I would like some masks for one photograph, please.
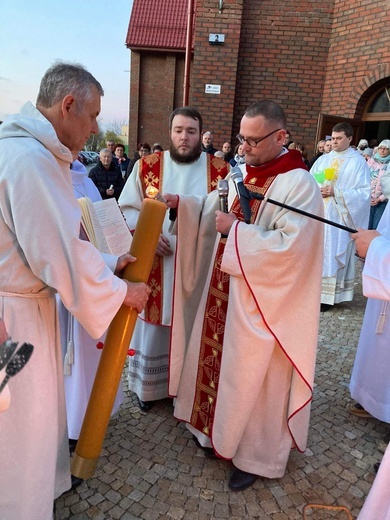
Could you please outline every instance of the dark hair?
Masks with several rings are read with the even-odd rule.
[[[125,146],[123,144],[119,143],[120,144],[116,144],[115,147],[114,151],[118,148],[122,148],[124,152],[125,150]]]
[[[234,155],[238,154],[238,150],[241,145],[242,147],[242,143],[239,143],[235,146],[234,151]]]
[[[199,128],[200,134],[202,131],[203,123],[201,114],[195,108],[191,107],[177,107],[171,114],[169,118],[169,130],[173,129],[172,128],[172,122],[174,117],[178,115],[182,115],[188,117],[189,117],[199,122]]]
[[[353,128],[350,124],[345,122],[342,122],[337,124],[332,128],[332,132],[344,132],[347,137],[352,137],[353,135]]]
[[[80,64],[73,64],[62,62],[57,62],[48,69],[42,78],[36,104],[47,109],[51,107],[66,96],[71,94],[77,97],[76,102],[78,106],[87,100],[91,98],[92,92],[92,85],[96,88],[101,97],[105,94],[99,82]]]
[[[151,149],[150,145],[146,142],[142,143],[139,143],[137,147],[138,152],[141,148],[149,149],[147,150],[151,151]]]
[[[244,115],[250,118],[259,116],[263,116],[267,121],[275,123],[278,126],[284,129],[286,126],[286,117],[284,112],[282,108],[276,102],[269,100],[262,100],[254,103],[245,111]]]

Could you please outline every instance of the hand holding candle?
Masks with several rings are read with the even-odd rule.
[[[84,479],[93,476],[99,458],[115,397],[127,355],[132,334],[134,329],[138,314],[137,309],[122,305],[109,327],[84,420],[74,456],[71,462],[71,471],[73,475]],[[152,266],[156,248],[160,235],[164,218],[166,213],[166,205],[152,199],[144,199],[133,237],[130,254],[137,258],[136,262],[128,264],[124,270],[124,278],[130,282],[142,282],[146,283]]]

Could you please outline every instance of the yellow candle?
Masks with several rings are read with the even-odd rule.
[[[137,319],[137,311],[123,304],[109,326],[105,341],[79,438],[74,455],[71,462],[71,473],[75,476],[85,479],[90,478],[94,474],[100,454],[115,398],[125,362],[129,345]],[[124,271],[124,279],[133,282],[147,282],[149,276],[167,208],[165,204],[152,199],[144,199],[135,230],[130,252],[138,261],[127,265]]]

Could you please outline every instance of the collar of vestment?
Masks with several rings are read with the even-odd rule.
[[[163,296],[163,258],[157,255],[155,255],[151,271],[148,282],[149,286],[152,290],[144,310],[144,320],[155,325],[162,325]],[[163,190],[164,166],[164,157],[169,156],[167,151],[160,154],[154,153],[140,159],[139,170],[139,175],[145,197],[146,195],[146,189],[150,186],[157,188],[161,194]],[[207,191],[210,192],[216,188],[219,180],[224,178],[227,174],[229,170],[229,165],[221,159],[210,154],[205,154],[206,159]]]

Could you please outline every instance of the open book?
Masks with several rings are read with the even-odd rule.
[[[78,199],[82,213],[81,223],[88,238],[100,252],[107,253],[119,256],[129,252],[132,239],[132,236],[118,205],[116,200],[112,198],[94,202],[90,199],[86,197]]]

